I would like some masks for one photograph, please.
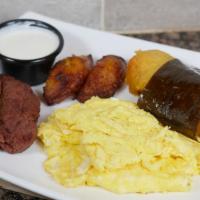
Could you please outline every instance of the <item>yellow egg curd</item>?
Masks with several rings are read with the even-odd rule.
[[[128,101],[124,101],[112,98],[108,99],[102,99],[94,97],[83,104],[76,103],[66,108],[57,110],[49,116],[47,121],[40,124],[38,131],[38,136],[42,142],[48,157],[44,164],[45,170],[59,183],[67,187],[75,187],[83,185],[98,186],[117,193],[123,193],[138,192],[142,193],[157,192],[186,191],[191,188],[192,176],[200,174],[200,144],[174,131],[169,130],[168,127],[163,127],[154,116],[138,108],[136,104]]]

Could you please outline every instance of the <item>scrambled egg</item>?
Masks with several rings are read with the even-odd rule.
[[[180,134],[160,125],[156,118],[150,114],[138,108],[137,105],[131,102],[114,99],[102,99],[95,97],[83,104],[77,103],[67,108],[56,110],[48,119],[48,121],[40,124],[38,132],[38,136],[41,140],[47,153],[48,157],[44,164],[45,170],[58,182],[67,187],[74,187],[82,185],[99,186],[114,192],[118,193],[141,192],[139,193],[156,192],[179,191],[186,191],[190,189],[192,181],[192,176],[200,174],[200,144]]]

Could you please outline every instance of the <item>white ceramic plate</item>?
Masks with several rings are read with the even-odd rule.
[[[168,200],[173,199],[198,199],[200,196],[200,177],[195,177],[193,187],[190,192],[182,193],[145,194],[147,195],[138,194],[118,195],[99,188],[91,187],[82,187],[71,189],[65,188],[57,184],[44,170],[42,166],[44,159],[45,161],[46,156],[36,141],[29,149],[22,153],[13,155],[8,154],[4,152],[0,152],[0,178],[1,178],[24,188],[49,197],[54,199],[67,200],[123,200],[136,200],[157,199],[161,200],[166,199]],[[83,55],[92,54],[95,59],[99,59],[104,55],[111,54],[118,55],[128,60],[133,54],[135,50],[142,49],[142,50],[149,49],[158,49],[163,50],[178,58],[184,62],[197,67],[200,66],[200,54],[196,52],[145,41],[137,39],[134,39],[100,31],[94,30],[71,24],[62,22],[52,19],[30,12],[29,12],[22,16],[25,18],[32,18],[45,21],[57,27],[63,34],[65,41],[65,45],[63,50],[58,59],[68,56],[72,54]],[[41,115],[39,121],[44,120],[55,108],[65,107],[75,102],[71,100],[67,100],[63,103],[49,107],[42,103],[41,106]],[[117,98],[136,101],[136,97],[131,96],[128,92],[126,88],[116,94]],[[42,86],[34,87],[35,91],[40,94],[42,93]]]

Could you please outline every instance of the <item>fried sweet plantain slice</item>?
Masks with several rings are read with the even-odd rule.
[[[116,56],[112,55],[108,55],[101,58],[103,59],[98,60],[95,66],[91,71],[84,85],[81,89],[77,97],[77,99],[81,102],[83,102],[89,99],[93,96],[98,96],[102,98],[107,98],[113,96],[116,91],[121,85],[123,82],[125,75],[126,63],[123,58]]]
[[[45,99],[47,104],[50,105],[57,103],[58,103],[69,97],[73,97],[77,94],[81,87],[84,83],[86,79],[93,64],[93,60],[91,55],[87,55],[89,56],[74,56],[66,58],[58,62],[52,69],[46,82],[46,84],[44,88],[44,93],[43,95]]]

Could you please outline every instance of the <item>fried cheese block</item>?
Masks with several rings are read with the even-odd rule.
[[[173,57],[166,53],[159,50],[147,50],[145,51],[136,51],[136,55],[135,55],[129,60],[126,75],[126,83],[128,84],[129,90],[132,94],[136,94],[136,95],[140,94],[147,84],[155,72],[163,65],[169,61],[173,59]]]
[[[123,82],[125,74],[126,64],[126,63],[123,58],[116,56],[112,55],[108,55],[101,58],[103,59],[98,60],[95,66],[91,71],[84,85],[81,89],[77,97],[78,101],[83,102],[84,102],[89,99],[93,96],[97,96],[103,98],[107,98],[113,96],[116,91],[121,85]]]
[[[44,93],[43,95],[45,100],[48,105],[52,105],[53,104],[58,103],[69,97],[73,97],[77,94],[81,87],[84,83],[88,75],[93,64],[93,60],[91,55],[87,55],[89,56],[72,56],[64,59],[58,62],[52,69],[46,82],[46,84],[44,88]]]

